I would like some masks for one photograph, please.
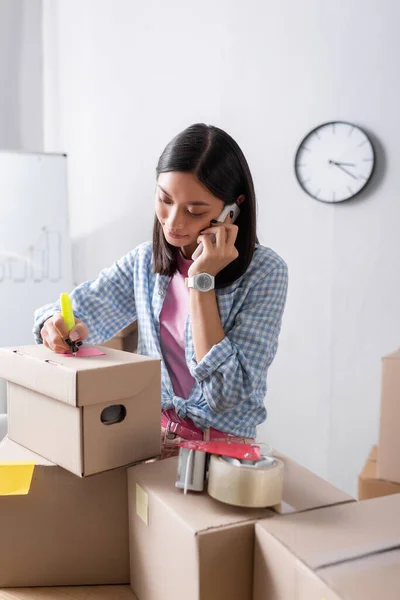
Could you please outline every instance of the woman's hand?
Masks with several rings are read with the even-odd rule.
[[[231,223],[230,215],[223,224],[213,220],[210,227],[200,232],[197,243],[203,243],[203,250],[199,257],[193,262],[188,271],[188,278],[202,272],[215,276],[239,256],[235,243],[238,232],[238,226]],[[212,242],[215,238],[215,243]]]
[[[75,327],[69,332],[61,313],[56,313],[45,322],[41,330],[40,334],[43,340],[43,344],[54,352],[62,354],[71,349],[65,341],[65,339],[69,338],[73,341],[83,341],[88,337],[89,333],[88,326],[79,319],[75,319]]]

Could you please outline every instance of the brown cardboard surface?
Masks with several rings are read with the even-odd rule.
[[[358,478],[358,499],[363,500],[399,493],[400,493],[400,484],[382,480],[377,477],[377,465],[378,447],[374,445],[373,447],[363,469]]]
[[[114,337],[112,339],[102,343],[101,346],[104,347],[119,350],[124,351],[124,338],[120,337]]]
[[[120,332],[113,338],[101,344],[103,346],[129,352],[136,352],[137,348],[138,340],[138,334],[137,323],[136,321]]]
[[[0,372],[8,380],[9,432],[10,439],[25,446],[79,476],[88,475],[141,461],[158,455],[160,442],[161,390],[160,360],[107,349],[106,356],[79,359],[62,357],[51,352],[43,346],[21,347],[16,354],[8,349],[0,349]],[[116,404],[124,406],[127,415],[121,422],[108,425],[101,422],[102,410]]]
[[[400,596],[400,549],[376,554],[319,570],[317,575],[341,598],[356,600],[398,600]],[[330,600],[329,596],[325,593],[326,600]],[[312,596],[307,597],[312,600]]]
[[[185,496],[175,485],[177,466],[177,457],[130,468],[128,474],[131,577],[131,585],[140,600],[175,600],[178,586],[179,596],[196,600],[252,600],[254,524],[257,519],[264,518],[273,520],[278,517],[274,511],[267,509],[244,509],[223,504],[213,499],[206,493],[189,493]],[[331,498],[325,482],[287,458],[280,456],[288,467],[285,477],[283,504],[277,510],[287,513],[314,508],[320,500],[325,504],[353,501],[350,497],[330,485]],[[302,484],[303,476],[307,484],[307,491]]]
[[[36,463],[29,493],[21,496],[0,496],[0,587],[48,586],[102,584],[127,584],[129,580],[128,512],[127,501],[127,468],[117,469],[82,479],[57,466],[6,438],[0,444],[0,462],[17,461],[32,461]]]
[[[267,519],[257,522],[255,528],[255,539],[254,600],[319,600],[324,597],[328,600],[340,598],[353,599],[363,597],[350,595],[346,590],[346,586],[355,588],[356,575],[349,577],[346,584],[346,572],[364,570],[365,564],[361,565],[362,560],[370,556],[378,556],[400,546],[400,494],[382,498],[333,506],[293,515],[278,516],[274,519]],[[333,589],[328,593],[323,584],[320,578]],[[339,581],[344,582],[340,589]]]
[[[400,350],[385,356],[382,360],[381,399],[380,429],[379,434],[379,449],[377,474],[379,479],[393,482],[400,483],[400,384]]]
[[[68,357],[52,352],[42,344],[9,348],[0,348],[0,377],[37,392],[74,406],[80,406],[115,401],[131,397],[133,392],[138,395],[160,374],[161,362],[157,359],[108,348],[100,348],[106,353],[100,356],[80,358],[76,357]]]
[[[128,585],[114,585],[112,586],[92,586],[62,587],[34,588],[0,589],[0,600],[138,600]]]

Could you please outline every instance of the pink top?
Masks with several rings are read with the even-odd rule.
[[[170,281],[160,315],[160,328],[161,348],[168,372],[170,376],[174,392],[178,396],[185,399],[189,396],[195,382],[188,369],[185,357],[185,328],[190,306],[190,291],[185,286],[185,278],[193,261],[184,257],[179,250],[178,255],[178,269]],[[170,409],[165,412],[171,420],[178,423],[183,422],[176,414],[174,409]]]

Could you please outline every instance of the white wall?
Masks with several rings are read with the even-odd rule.
[[[204,121],[226,128],[242,146],[253,172],[259,203],[259,231],[261,242],[274,248],[286,259],[290,270],[290,288],[279,353],[271,369],[268,397],[269,419],[259,436],[348,491],[355,493],[356,477],[378,432],[380,355],[397,348],[400,337],[397,301],[400,286],[397,241],[399,170],[394,167],[400,115],[398,31],[400,7],[394,0],[352,0],[330,3],[315,0],[271,2],[230,0],[191,2],[185,0],[133,2],[126,0],[44,0],[45,123],[46,150],[69,152],[71,216],[76,281],[95,276],[98,270],[152,234],[154,171],[159,153],[174,134],[193,122]],[[319,123],[334,119],[353,121],[372,133],[378,149],[378,166],[374,184],[357,201],[332,207],[312,200],[300,190],[293,173],[294,154],[303,135]]]
[[[43,109],[42,78],[42,0],[0,0],[0,149],[39,151],[43,150],[43,124],[42,113]],[[6,399],[5,382],[0,379],[0,413],[4,412],[6,407]]]
[[[0,0],[0,147],[4,149],[26,150],[39,151],[43,149],[43,123],[42,114],[43,108],[42,79],[42,0]]]

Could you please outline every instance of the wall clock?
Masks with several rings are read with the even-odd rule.
[[[303,139],[296,153],[295,162],[295,173],[298,181],[303,190],[313,198],[324,202],[335,203],[351,199],[363,190],[372,177],[375,165],[375,152],[371,141],[365,132],[359,127],[351,123],[339,121],[333,121],[319,126],[314,129]]]

